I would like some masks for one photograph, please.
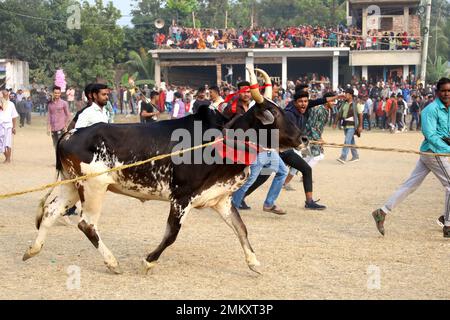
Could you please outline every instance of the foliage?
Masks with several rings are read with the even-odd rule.
[[[427,82],[434,83],[436,83],[440,78],[444,77],[448,77],[449,75],[446,59],[441,56],[439,56],[434,62],[429,59],[429,62],[427,66]]]
[[[115,64],[123,60],[125,56],[123,49],[123,30],[115,23],[120,17],[120,12],[110,3],[104,7],[102,0],[98,0],[92,5],[86,1],[81,4],[81,30],[67,28],[67,20],[70,15],[67,10],[74,2],[70,0],[4,0],[0,5],[0,57],[29,61],[31,80],[44,81],[47,86],[52,84],[49,80],[53,78],[55,71],[60,68],[66,71],[69,84],[82,86],[97,79],[112,80]],[[19,16],[15,13],[19,13],[26,16]]]
[[[130,60],[126,62],[132,72],[136,72],[137,76],[133,79],[142,81],[151,82],[154,76],[154,65],[152,57],[142,48],[138,54],[136,51],[129,51],[129,58]]]

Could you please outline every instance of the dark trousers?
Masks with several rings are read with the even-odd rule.
[[[51,132],[54,148],[56,149],[57,144],[59,140],[63,134],[65,132],[62,130],[58,130],[60,131],[53,131]]]
[[[419,114],[416,112],[411,113],[412,117],[410,124],[410,130],[412,130],[413,124],[415,120],[416,123],[416,128],[418,131],[420,127],[419,122]]]
[[[364,121],[367,120],[368,128],[368,130],[371,130],[371,126],[370,115],[369,113],[364,113],[363,116],[363,127],[364,125]]]
[[[397,128],[398,130],[403,129],[404,125],[403,120],[403,114],[398,113],[396,114],[396,118]]]
[[[25,120],[28,125],[32,124],[31,123],[31,112],[27,111],[28,112],[19,113],[20,119],[20,125],[18,126],[23,127],[25,123]]]
[[[20,119],[20,123],[19,126],[22,127],[24,126],[25,121],[26,117],[26,113],[22,112],[20,112],[19,115]]]
[[[294,168],[301,172],[303,176],[303,185],[305,193],[311,192],[313,191],[312,178],[312,171],[311,167],[307,163],[307,162],[291,149],[284,152],[280,153],[281,158],[285,164]],[[263,184],[269,179],[270,175],[262,175],[260,174],[256,180],[252,185],[247,191],[245,197],[249,195]]]

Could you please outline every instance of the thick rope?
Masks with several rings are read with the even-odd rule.
[[[192,151],[212,145],[213,145],[224,140],[223,138],[214,141],[197,146],[167,154],[155,156],[146,160],[140,161],[130,164],[116,167],[100,172],[93,173],[85,175],[72,179],[59,181],[54,183],[48,184],[38,187],[22,191],[5,194],[0,194],[0,200],[26,194],[40,191],[58,186],[76,182],[89,179],[90,178],[102,175],[107,173],[114,172],[138,166],[143,165],[150,162],[159,160],[170,157],[179,155],[186,152]]]
[[[347,147],[356,149],[360,149],[376,151],[392,152],[403,153],[417,154],[420,155],[431,156],[436,157],[434,156],[450,157],[450,153],[442,153],[422,152],[414,150],[401,149],[397,148],[391,148],[373,147],[356,145],[342,144],[325,142],[311,141],[308,143],[315,145],[320,145],[324,147],[338,148]]]
[[[122,170],[146,164],[147,163],[182,154],[182,153],[192,151],[215,144],[224,140],[225,139],[221,138],[209,143],[204,144],[183,150],[181,150],[168,154],[160,155],[141,161],[130,164],[112,168],[101,172],[88,174],[69,180],[64,180],[34,188],[22,191],[5,194],[0,194],[0,200],[26,194],[40,191],[62,185],[77,182],[108,173]],[[376,151],[391,152],[415,154],[430,156],[434,156],[450,157],[450,154],[446,153],[437,153],[423,152],[412,150],[393,148],[387,148],[363,146],[343,144],[323,142],[313,141],[308,142],[314,145],[321,145],[324,147],[339,148],[346,147],[358,149],[362,149]]]

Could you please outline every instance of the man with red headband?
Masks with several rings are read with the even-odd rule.
[[[272,172],[276,172],[275,178],[274,178],[269,190],[263,206],[263,211],[269,212],[280,215],[288,213],[274,204],[281,191],[285,179],[288,173],[288,169],[280,157],[277,151],[272,149],[268,149],[263,152],[258,153],[257,159],[250,165],[250,175],[244,185],[234,193],[232,199],[233,205],[237,208],[241,208],[241,205],[246,192],[255,181],[260,174],[270,175]],[[251,91],[250,90],[250,83],[246,81],[238,83],[238,97],[236,97],[224,108],[223,115],[232,121],[233,117],[245,114],[253,104]]]

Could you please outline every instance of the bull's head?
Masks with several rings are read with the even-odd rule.
[[[268,74],[264,71],[260,69],[254,69],[264,78],[265,86],[264,96],[261,94],[259,88],[256,75],[252,70],[247,69],[250,75],[251,91],[252,97],[255,102],[254,107],[249,110],[249,113],[253,113],[259,123],[255,127],[268,130],[275,129],[279,129],[279,139],[278,144],[280,148],[296,148],[302,143],[300,130],[290,120],[286,118],[284,112],[276,103],[272,101],[272,83]],[[269,148],[274,142],[269,142]]]

